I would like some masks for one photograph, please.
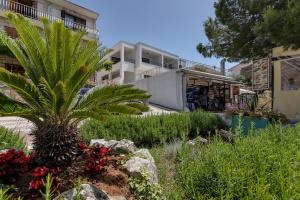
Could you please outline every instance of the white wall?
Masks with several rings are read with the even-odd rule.
[[[183,98],[183,87],[182,80],[183,82],[183,77],[182,72],[178,73],[175,71],[171,71],[156,76],[140,80],[135,83],[135,86],[140,89],[147,91],[151,95],[152,95],[149,101],[154,104],[160,105],[164,107],[170,108],[178,110],[183,110],[184,101]]]

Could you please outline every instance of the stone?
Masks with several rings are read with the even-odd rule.
[[[221,129],[218,133],[222,139],[222,140],[227,142],[234,143],[235,141],[235,136],[228,131],[224,130]]]
[[[111,152],[116,153],[126,153],[126,154],[130,153],[134,153],[137,149],[132,141],[124,139],[120,141],[113,140],[107,141],[103,139],[93,139],[95,140],[91,140],[90,145],[91,146],[106,147],[110,148]]]
[[[108,147],[108,142],[103,139],[93,139],[90,141],[90,145],[88,146],[95,146],[104,147]]]
[[[80,186],[80,190],[79,193],[83,199],[84,200],[111,200],[106,193],[100,190],[94,186],[89,184],[83,184]],[[62,193],[53,200],[76,200],[77,191],[76,188],[74,188]]]
[[[123,139],[120,141],[114,141],[114,144],[112,141],[110,147],[112,151],[118,153],[118,152],[125,153],[134,153],[137,149],[133,142],[129,140]],[[109,142],[110,144],[110,141]]]
[[[139,150],[134,152],[133,154],[137,157],[143,158],[148,160],[153,163],[155,163],[154,159],[148,149],[141,149]]]
[[[186,143],[191,146],[195,146],[197,144],[203,145],[207,145],[209,143],[208,140],[199,136],[198,137],[194,138],[196,139],[190,140]]]
[[[138,157],[133,157],[127,161],[124,165],[124,166],[132,177],[140,177],[144,169],[146,169],[149,174],[150,182],[153,183],[158,183],[158,179],[157,170],[155,164],[155,163],[150,160]]]

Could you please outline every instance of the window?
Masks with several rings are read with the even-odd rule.
[[[112,79],[114,79],[120,77],[120,70],[119,70],[112,72]]]
[[[142,60],[142,62],[147,63],[151,64],[150,63],[150,59],[148,58],[143,57]]]
[[[109,75],[108,74],[103,76],[102,77],[102,81],[108,80],[109,79]]]
[[[22,76],[25,72],[25,70],[20,66],[22,65],[12,64],[5,63],[5,69],[6,69],[11,72],[13,73],[22,74]]]
[[[113,64],[115,64],[119,62],[120,62],[120,58],[116,57],[113,56],[112,58],[111,56],[111,60]]]
[[[281,63],[281,89],[284,91],[299,90],[300,88],[300,59],[293,59],[289,60],[283,61]]]
[[[6,34],[7,32],[7,35],[14,39],[18,37],[18,35],[16,29],[11,27],[6,26],[4,27]]]
[[[67,13],[63,10],[61,13],[61,16],[64,20],[65,26],[72,29],[82,29],[86,27],[86,20],[72,15]]]

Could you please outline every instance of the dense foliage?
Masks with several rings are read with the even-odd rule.
[[[92,139],[96,139],[100,138],[121,140],[125,138],[133,141],[138,146],[153,146],[180,139],[186,136],[193,138],[199,135],[206,137],[210,134],[213,135],[215,130],[216,129],[224,127],[224,123],[220,117],[215,114],[201,111],[190,113],[184,113],[165,115],[139,117],[123,116],[111,117],[107,122],[100,122],[95,120],[91,120],[85,123],[81,128],[81,134],[84,140],[88,142]]]
[[[17,100],[13,99],[0,92],[0,116],[18,116],[29,120],[36,125],[36,129],[33,133],[34,138],[33,143],[34,150],[45,164],[49,167],[66,167],[70,165],[75,158],[79,150],[78,144],[77,125],[81,120],[88,118],[94,118],[102,121],[107,115],[122,114],[137,114],[141,113],[137,103],[150,97],[145,92],[134,88],[130,85],[118,86],[109,86],[102,88],[96,87],[92,89],[82,98],[78,100],[78,93],[82,87],[84,87],[90,78],[97,70],[108,69],[111,67],[111,63],[102,58],[109,52],[102,47],[96,40],[84,41],[83,38],[86,33],[79,31],[74,31],[65,27],[63,23],[56,21],[52,23],[45,19],[43,21],[43,31],[41,31],[33,24],[20,15],[15,15],[9,12],[7,15],[9,21],[16,29],[18,33],[18,39],[14,39],[8,36],[4,31],[0,32],[0,42],[8,48],[13,54],[25,71],[25,74],[18,74],[12,73],[4,68],[0,68],[0,82],[15,91],[22,100]],[[135,104],[128,104],[129,101],[135,101]]]
[[[300,28],[299,22],[300,20],[300,0],[291,0],[289,1],[284,1],[287,3],[281,7],[283,9],[277,9],[272,6],[268,7],[267,11],[264,14],[264,18],[263,22],[259,25],[262,31],[269,33],[271,39],[276,42],[278,46],[291,47],[295,49],[300,48],[300,36],[299,38]]]
[[[285,46],[300,47],[299,30],[300,4],[298,0],[219,0],[214,4],[216,17],[214,19],[210,18],[204,23],[205,31],[209,41],[208,45],[201,43],[196,47],[200,53],[206,57],[214,56],[223,57],[230,61],[242,61],[261,58],[268,55],[274,47],[283,45]]]
[[[15,133],[5,128],[1,127],[0,128],[0,150],[3,150],[13,148],[21,150],[25,150],[26,151],[27,149],[22,137],[17,133]]]
[[[19,175],[27,171],[28,170],[29,158],[23,151],[16,151],[15,149],[11,149],[4,153],[0,153],[0,183],[2,180],[5,181],[12,182],[16,180]],[[10,180],[13,179],[15,180]]]
[[[176,176],[176,183],[181,189],[182,199],[265,199],[300,199],[300,168],[299,164],[300,160],[300,134],[300,124],[296,128],[270,127],[254,135],[244,138],[238,138],[235,144],[230,144],[219,141],[214,142],[206,146],[201,146],[192,149],[188,148],[180,152],[179,161],[178,173]]]

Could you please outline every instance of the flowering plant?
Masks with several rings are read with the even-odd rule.
[[[28,167],[29,157],[22,151],[18,151],[14,149],[11,149],[6,152],[0,154],[0,178],[4,180],[9,180],[13,182],[14,182],[16,177],[20,175],[18,174],[28,171]]]
[[[51,174],[52,178],[52,181],[56,182],[55,179],[56,176],[60,173],[60,169],[56,168],[57,169],[50,169],[45,166],[41,166],[43,167],[36,167],[34,170],[33,174],[34,178],[29,184],[29,189],[33,190],[37,190],[41,189],[45,186],[46,178],[48,174]]]
[[[87,162],[86,161],[85,171],[88,173],[100,173],[104,168],[107,162],[107,158],[106,157],[109,152],[109,148],[105,147],[101,147],[99,148],[90,148],[89,151],[89,156],[90,160],[89,158]]]

